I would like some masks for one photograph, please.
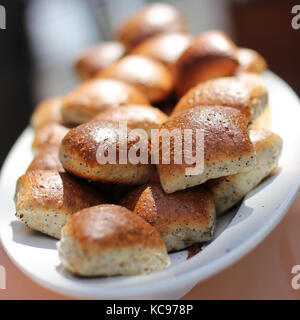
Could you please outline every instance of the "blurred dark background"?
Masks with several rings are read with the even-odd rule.
[[[27,125],[31,113],[37,102],[49,96],[62,94],[73,88],[78,81],[72,70],[74,61],[81,51],[97,42],[110,39],[114,31],[127,16],[141,6],[154,1],[138,0],[12,0],[0,1],[0,5],[4,6],[6,10],[6,30],[0,30],[0,101],[2,110],[1,115],[0,138],[1,149],[0,154],[0,165],[2,163],[12,145]],[[291,25],[291,21],[294,15],[290,12],[297,1],[279,0],[173,0],[168,2],[180,9],[186,16],[191,32],[195,34],[208,29],[222,29],[230,35],[238,45],[252,48],[260,52],[268,60],[269,68],[288,82],[300,96],[300,30],[294,30]]]

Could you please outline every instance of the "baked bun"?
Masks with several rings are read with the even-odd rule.
[[[37,170],[55,170],[59,172],[65,172],[65,171],[58,157],[59,149],[57,146],[47,146],[43,148],[39,151],[39,152],[34,158],[28,167],[26,172]]]
[[[148,39],[142,42],[131,51],[131,54],[137,54],[151,57],[161,62],[173,73],[174,71],[174,64],[179,57],[190,44],[194,36],[186,33],[173,32],[171,33],[165,33],[159,34]]]
[[[53,123],[49,124],[41,127],[36,130],[35,133],[32,146],[33,152],[36,155],[41,150],[45,147],[58,147],[66,134],[69,130],[69,129],[61,125]]]
[[[61,113],[62,98],[60,97],[53,97],[45,100],[38,104],[33,113],[30,120],[30,125],[31,125],[33,129],[37,129],[45,125],[52,123],[63,124],[63,121]]]
[[[261,78],[246,73],[243,77],[226,77],[209,80],[201,83],[191,89],[180,99],[172,113],[174,114],[183,110],[192,108],[196,106],[207,105],[212,105],[229,106],[238,109],[243,112],[250,121],[252,121],[260,116],[266,108],[268,101],[268,92],[262,82]]]
[[[82,54],[78,59],[75,64],[75,70],[76,72],[82,80],[86,80],[94,76],[98,72],[108,66],[122,57],[125,53],[125,48],[123,44],[119,42],[115,41],[107,41],[109,42],[104,42],[97,45],[89,49]]]
[[[183,111],[171,117],[162,125],[161,129],[168,129],[160,131],[153,141],[156,146],[160,135],[163,139],[167,139],[173,130],[177,129],[181,135],[182,147],[175,143],[176,138],[171,139],[170,146],[170,164],[163,164],[162,157],[166,154],[164,150],[162,140],[160,140],[158,154],[157,149],[152,151],[154,155],[161,158],[157,166],[159,171],[160,181],[165,192],[170,193],[204,183],[207,180],[236,173],[245,170],[249,170],[255,163],[255,152],[248,134],[248,119],[238,110],[230,107],[218,106],[202,106]],[[192,157],[197,159],[198,163],[191,164],[193,159],[189,159],[188,155],[183,157],[185,148],[192,151]],[[184,143],[185,128],[191,130],[193,134],[193,140],[189,139]],[[203,139],[196,140],[196,135],[197,131],[203,134]],[[180,160],[176,159],[178,155],[182,164],[175,164]],[[197,146],[200,153],[197,155]],[[164,163],[169,160],[165,158]]]
[[[208,32],[202,33],[194,39],[190,45],[182,54],[177,61],[175,66],[176,70],[175,85],[175,89],[178,96],[179,97],[183,96],[189,89],[201,82],[214,78],[228,76],[234,74],[239,66],[238,61],[236,56],[237,48],[230,38],[224,33],[220,31],[210,31]]]
[[[241,172],[237,174],[208,181],[205,186],[212,192],[215,202],[217,215],[220,215],[240,201],[244,196],[256,186],[265,178],[271,174],[273,170],[277,168],[279,159],[282,149],[282,139],[276,134],[268,130],[263,129],[259,130],[250,130],[250,138],[254,145],[256,152],[256,164],[254,168],[247,172]]]
[[[160,271],[167,267],[170,263],[165,246],[157,230],[135,214],[123,207],[115,205],[110,205],[106,204],[92,207],[81,211],[72,216],[72,217],[62,230],[62,237],[57,245],[59,256],[63,266],[73,273],[83,276],[135,275]]]
[[[137,163],[133,165],[129,160],[120,161],[127,164],[119,163],[119,159],[124,152],[127,157],[131,149],[135,154],[139,152],[135,147],[139,140],[139,137],[130,137],[131,130],[128,129],[126,151],[119,142],[119,133],[120,135],[119,125],[115,123],[92,121],[70,130],[62,142],[60,150],[60,159],[65,169],[69,172],[75,175],[89,180],[112,183],[116,183],[130,185],[136,185],[145,183],[149,181],[154,172],[154,166],[150,164],[150,146],[146,136],[143,142],[148,149],[146,152],[148,159],[144,159],[148,164]],[[116,155],[114,160],[112,154]],[[102,156],[102,161],[100,158],[100,153]],[[109,161],[110,156],[113,161]],[[115,161],[115,163],[110,162]]]
[[[267,69],[267,64],[265,59],[256,51],[251,49],[245,48],[239,48],[237,52],[237,56],[240,67],[239,66],[238,71],[246,72],[261,73]]]
[[[211,240],[213,234],[215,223],[215,211],[214,200],[211,194],[201,187],[197,187],[169,194],[164,193],[159,182],[152,182],[152,183],[138,187],[127,195],[120,203],[123,206],[134,212],[157,229],[166,245],[168,251],[180,250],[192,245],[192,244]]]
[[[120,121],[126,121],[128,128],[133,129],[139,128],[147,131],[149,139],[151,138],[151,129],[157,129],[168,119],[167,115],[157,108],[151,106],[145,105],[127,105],[118,108],[115,110],[108,110],[100,113],[91,120],[96,121],[107,121],[117,123]]]
[[[66,173],[62,173],[52,170],[35,170],[27,173],[20,177],[17,182],[15,198],[16,210],[16,216],[26,225],[30,228],[59,239],[61,233],[61,229],[71,216],[74,213],[82,209],[98,204],[105,203],[105,200],[100,192],[84,181],[79,180]]]
[[[112,79],[95,79],[93,80],[89,80],[80,85],[64,97],[62,107],[62,113],[64,120],[75,125],[81,124],[89,121],[92,117],[105,110],[114,109],[122,105],[131,104],[151,104],[142,92],[128,84],[118,80]]]
[[[138,11],[122,24],[117,33],[117,39],[125,44],[125,45],[129,51],[138,44],[146,39],[163,32],[183,32],[187,31],[187,27],[183,17],[179,11],[171,5],[164,3],[154,3],[142,8]]]
[[[166,98],[170,93],[173,87],[173,79],[168,69],[160,62],[148,57],[140,55],[127,55],[101,71],[94,76],[97,78],[114,78],[128,83],[142,91],[150,101],[154,103],[159,102]]]

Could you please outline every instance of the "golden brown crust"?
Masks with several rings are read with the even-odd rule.
[[[127,55],[101,71],[94,76],[97,78],[114,78],[130,84],[143,92],[151,102],[159,102],[169,95],[173,87],[173,80],[169,71],[162,63],[151,58],[139,55]]]
[[[64,214],[72,214],[82,209],[98,204],[104,203],[106,202],[100,191],[99,191],[86,182],[73,177],[67,173],[60,173],[54,170],[35,170],[27,173],[20,177],[17,182],[16,195],[16,203],[18,210],[31,208],[36,213],[40,210],[52,210],[63,211]]]
[[[106,121],[118,123],[120,121],[127,121],[127,126],[132,129],[139,128],[143,129],[147,131],[151,134],[150,130],[159,128],[168,118],[168,116],[160,110],[151,106],[145,105],[127,105],[118,108],[115,110],[108,110],[100,113],[91,120],[96,121]]]
[[[190,44],[194,36],[186,33],[173,32],[171,33],[165,33],[159,34],[148,39],[142,42],[134,48],[131,52],[131,54],[136,54],[148,56],[157,60],[163,63],[173,73],[174,64],[179,57]]]
[[[230,107],[210,106],[211,107],[203,106],[185,110],[173,116],[162,125],[161,129],[167,129],[157,133],[165,139],[169,138],[169,133],[176,129],[181,130],[182,144],[181,158],[182,164],[175,164],[176,156],[179,152],[173,138],[170,143],[170,164],[166,164],[162,163],[163,146],[162,139],[160,139],[158,155],[156,150],[152,152],[156,155],[156,159],[160,155],[160,163],[157,165],[162,186],[165,192],[170,193],[204,183],[206,180],[237,173],[244,170],[248,170],[255,164],[255,151],[248,135],[248,121],[244,114],[236,109]],[[202,132],[203,136],[203,152],[200,145],[200,153],[197,160],[201,170],[201,160],[203,154],[203,169],[199,173],[195,173],[191,175],[187,174],[186,169],[195,168],[196,163],[188,164],[184,156],[184,130],[189,128],[193,132],[191,148],[193,157],[197,154],[196,147],[199,143],[196,139],[196,132]],[[158,135],[153,141],[157,141]]]
[[[141,184],[149,181],[154,171],[154,167],[150,163],[150,145],[148,144],[148,164],[132,164],[128,160],[126,164],[119,164],[119,151],[120,147],[118,138],[119,130],[119,124],[115,123],[107,122],[91,121],[70,130],[63,140],[61,145],[60,154],[60,159],[65,169],[75,175],[80,177],[97,181],[126,184]],[[100,145],[107,147],[115,145],[116,149],[116,164],[109,163],[101,164],[97,159],[97,151]],[[129,139],[127,135],[127,155],[132,146],[139,142],[139,136],[134,139]],[[130,133],[130,129],[128,129],[128,134]]]
[[[108,41],[99,44],[89,49],[82,54],[78,59],[75,64],[75,69],[77,73],[82,80],[86,80],[94,76],[98,72],[108,66],[122,57],[125,53],[125,48],[123,44],[119,42],[115,41]]]
[[[212,195],[201,187],[197,187],[169,194],[164,193],[159,182],[152,182],[152,183],[138,187],[127,195],[120,203],[123,206],[134,212],[153,226],[160,232],[170,231],[175,228],[186,223],[196,226],[206,226],[211,218],[211,213],[214,203]]]
[[[253,150],[253,146],[248,135],[248,121],[242,113],[235,109],[230,107],[214,106],[200,106],[189,110],[185,110],[171,117],[162,125],[161,129],[169,129],[167,130],[179,129],[183,131],[185,129],[192,129],[194,133],[197,129],[204,130],[204,160],[210,162],[226,158],[237,158],[244,153],[248,153]],[[174,155],[171,150],[171,163],[174,162]],[[183,162],[182,166],[189,166]],[[174,145],[171,141],[171,149]],[[192,146],[196,146],[194,142]],[[163,146],[160,143],[160,148]]]
[[[262,84],[262,83],[255,78],[250,76],[245,75],[242,77],[226,77],[209,80],[199,84],[191,89],[180,99],[172,113],[174,114],[183,110],[192,108],[196,106],[206,105],[228,106],[235,108],[243,112],[251,122],[256,117],[258,117],[266,106],[268,101],[268,93],[266,88]]]
[[[89,80],[80,85],[74,90],[65,96],[63,100],[62,113],[64,119],[75,124],[81,124],[91,119],[92,117],[105,110],[116,108],[122,105],[131,104],[150,104],[150,102],[142,92],[130,85],[115,79],[92,79],[94,80]]]
[[[240,67],[239,67],[238,71],[246,72],[261,73],[267,69],[267,63],[265,59],[256,51],[251,49],[245,48],[239,48],[237,52],[237,56],[239,63]]]
[[[263,150],[268,148],[271,145],[282,145],[282,138],[278,135],[267,129],[257,129],[255,130],[250,130],[250,138],[254,146],[257,153],[259,153]]]
[[[54,97],[44,100],[37,105],[31,117],[30,122],[31,126],[35,129],[39,128],[50,123],[64,124],[63,123],[63,121],[61,113],[62,97]]]
[[[148,38],[163,32],[185,32],[187,29],[185,22],[180,12],[169,4],[161,3],[155,3],[144,7],[138,11],[122,24],[117,33],[117,39],[125,44],[126,47],[130,50],[138,44]]]
[[[61,125],[53,123],[44,126],[37,129],[35,132],[34,138],[32,146],[34,153],[38,152],[43,148],[48,146],[57,147],[59,146],[62,140],[66,134],[69,130],[69,129]]]
[[[152,248],[163,248],[164,244],[156,229],[151,226],[135,214],[123,207],[116,205],[111,205],[107,204],[92,207],[81,211],[72,216],[68,223],[64,226],[63,233],[73,237],[78,244],[84,249],[90,252],[92,251],[105,250],[121,247],[123,249],[143,245]]]
[[[47,146],[43,148],[40,151],[34,158],[28,167],[26,172],[37,170],[55,170],[59,172],[65,172],[65,171],[58,157],[59,149],[57,146]]]
[[[175,85],[175,89],[178,96],[180,97],[193,87],[199,83],[210,79],[234,74],[238,67],[238,63],[236,55],[237,48],[230,38],[225,33],[218,31],[211,31],[202,33],[194,39],[190,45],[178,59],[175,66],[176,70]]]

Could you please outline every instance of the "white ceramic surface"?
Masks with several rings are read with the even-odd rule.
[[[162,272],[144,276],[100,278],[84,279],[75,277],[63,270],[58,259],[56,248],[56,241],[39,233],[29,230],[16,219],[14,215],[15,210],[13,200],[16,179],[24,172],[32,157],[31,152],[32,130],[26,129],[12,149],[2,169],[0,183],[0,234],[3,246],[16,265],[31,278],[44,286],[60,293],[82,298],[119,299],[133,298],[138,299],[176,299],[181,297],[197,283],[221,271],[245,255],[266,237],[279,222],[287,211],[298,191],[300,183],[300,150],[297,145],[300,140],[300,106],[298,98],[286,83],[270,72],[263,75],[270,94],[270,104],[272,108],[272,130],[280,134],[284,140],[283,154],[280,163],[280,172],[266,180],[254,190],[248,194],[239,207],[220,218],[218,222],[214,240],[207,244],[202,251],[191,259],[186,260],[187,251],[170,254],[172,262],[171,266]]]

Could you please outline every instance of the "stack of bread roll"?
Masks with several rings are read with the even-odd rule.
[[[114,41],[100,44],[86,51],[75,63],[75,69],[82,83],[64,96],[49,98],[38,105],[31,118],[31,125],[35,132],[33,144],[34,158],[27,171],[17,182],[15,200],[17,218],[30,228],[46,234],[59,240],[57,246],[62,265],[72,273],[82,276],[133,275],[161,271],[170,265],[169,252],[185,249],[192,245],[212,240],[216,221],[219,216],[238,203],[246,194],[276,169],[282,148],[282,139],[268,129],[270,122],[270,109],[268,105],[268,93],[259,74],[267,68],[264,58],[253,50],[239,47],[222,31],[210,31],[191,36],[181,13],[169,4],[155,3],[140,9],[119,28]],[[153,158],[151,131],[162,132],[158,152],[162,152],[162,141],[166,132],[176,129],[182,137],[185,129],[203,131],[202,171],[187,175],[186,169],[194,169],[193,165],[186,163],[176,164],[175,140],[170,140],[170,163],[162,163],[160,153],[158,163],[147,162],[127,163],[102,163],[97,160],[97,151],[100,145],[116,146],[117,158],[121,147],[117,139],[120,120],[127,122],[126,144],[130,149],[140,138],[127,139],[135,128],[147,131],[146,148],[148,160]],[[194,155],[195,149],[194,139],[191,147]]]

